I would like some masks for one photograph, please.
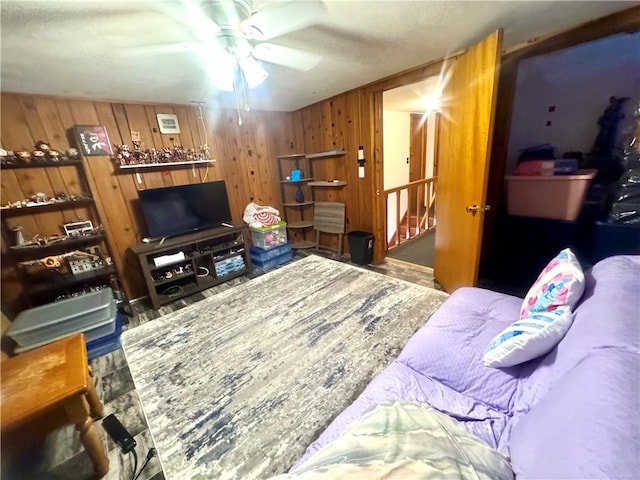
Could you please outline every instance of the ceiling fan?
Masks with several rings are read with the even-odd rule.
[[[302,71],[310,70],[318,64],[322,57],[312,52],[273,43],[267,41],[316,23],[326,11],[321,0],[263,2],[265,6],[256,11],[251,0],[180,0],[180,10],[167,11],[173,18],[187,26],[199,41],[193,42],[137,47],[144,53],[172,53],[184,51],[196,51],[201,54],[210,80],[219,90],[234,91],[239,86],[253,88],[263,82],[268,74],[256,60],[267,62]]]

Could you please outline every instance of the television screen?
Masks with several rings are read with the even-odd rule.
[[[168,237],[220,226],[223,223],[231,223],[231,215],[226,188],[224,180],[205,183],[150,189],[140,191],[139,196],[142,208],[147,225],[149,236],[153,238]]]

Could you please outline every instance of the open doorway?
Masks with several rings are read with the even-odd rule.
[[[435,211],[438,159],[437,153],[440,91],[440,76],[433,76],[422,81],[383,92],[383,185],[386,207],[385,212],[387,257],[431,268],[435,265],[435,236],[436,222]]]

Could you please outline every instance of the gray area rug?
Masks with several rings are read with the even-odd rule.
[[[411,336],[445,300],[445,293],[316,256],[311,256],[124,333],[122,342],[132,375],[167,479],[239,479],[262,478],[286,472],[331,420],[352,402],[371,379],[396,357]]]

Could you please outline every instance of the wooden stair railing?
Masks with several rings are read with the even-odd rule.
[[[387,249],[391,249],[412,239],[422,235],[435,227],[435,204],[437,177],[432,177],[427,179],[419,180],[384,191],[385,219],[388,219],[388,204],[390,196],[394,195],[396,200],[396,222],[394,232],[387,244]],[[407,209],[401,213],[401,196],[406,189],[408,202]],[[385,238],[387,238],[387,232],[393,227],[385,223]]]

